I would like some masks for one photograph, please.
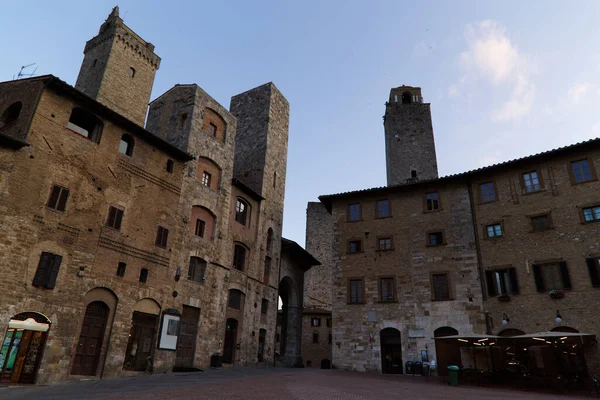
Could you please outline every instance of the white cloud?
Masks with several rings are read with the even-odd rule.
[[[506,122],[519,119],[529,114],[532,108],[535,98],[535,85],[530,79],[533,67],[526,61],[527,57],[513,44],[507,35],[506,28],[493,20],[485,20],[479,23],[467,25],[465,32],[465,38],[467,42],[467,49],[460,54],[461,65],[464,73],[459,84],[451,85],[448,90],[449,96],[463,92],[462,86],[473,85],[480,80],[484,80],[499,89],[507,88],[511,91],[510,98],[506,100],[502,106],[491,113],[492,120],[496,122]]]
[[[570,88],[569,92],[569,96],[570,100],[574,103],[577,103],[583,99],[586,95],[588,91],[590,86],[589,83],[576,83]]]

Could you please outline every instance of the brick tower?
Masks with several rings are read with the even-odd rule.
[[[87,42],[84,51],[84,59],[82,63],[75,87],[84,93],[116,111],[143,127],[156,71],[160,65],[160,58],[154,52],[154,45],[145,41],[124,24],[123,20],[119,16],[119,8],[115,6],[111,13],[101,26],[98,35]]]
[[[426,180],[438,178],[437,164],[431,114],[430,103],[422,103],[421,87],[401,86],[390,90],[390,99],[386,104],[386,111],[384,119],[386,154],[387,182],[388,186],[398,185],[418,180]]]

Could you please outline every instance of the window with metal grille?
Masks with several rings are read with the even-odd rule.
[[[349,302],[356,304],[363,303],[363,279],[351,279],[349,282],[349,289],[350,291]]]
[[[64,212],[66,208],[66,204],[70,193],[68,189],[54,184],[51,188],[50,196],[47,203],[47,207],[54,210]]]
[[[480,188],[481,200],[483,203],[495,201],[496,197],[495,190],[493,182],[488,182],[480,184]]]
[[[234,251],[233,268],[238,270],[243,271],[245,267],[246,252],[246,248],[243,246],[239,244],[235,244],[234,247]]]
[[[140,272],[139,281],[139,282],[143,283],[147,282],[148,276],[148,269],[146,268],[141,268]]]
[[[110,205],[106,224],[106,226],[110,227],[117,230],[120,230],[123,217],[124,213],[124,211],[115,207],[111,206]]]
[[[536,287],[539,292],[564,289],[571,289],[571,283],[567,265],[565,261],[556,262],[537,264],[532,265]]]
[[[348,253],[357,253],[362,251],[362,247],[361,242],[360,240],[352,240],[348,242]]]
[[[195,231],[195,235],[200,237],[204,237],[204,235],[206,223],[200,219],[197,219],[196,222]]]
[[[377,201],[377,217],[380,218],[389,217],[390,215],[389,204],[389,200],[386,199]]]
[[[430,246],[436,246],[443,245],[444,243],[444,237],[443,232],[432,232],[428,233],[428,243],[426,243]]]
[[[426,209],[427,211],[431,211],[440,210],[439,195],[437,192],[432,192],[434,193],[427,193],[426,196]]]
[[[266,314],[268,311],[268,300],[263,298],[261,304],[261,312],[262,314]]]
[[[500,237],[503,236],[502,225],[500,224],[492,224],[486,226],[486,233],[488,238]]]
[[[450,292],[448,279],[448,275],[445,273],[443,274],[433,274],[432,276],[433,290],[434,300],[450,300]]]
[[[56,281],[62,260],[62,256],[47,252],[42,252],[32,283],[33,286],[38,287],[42,287],[48,289],[52,289],[56,286]]]
[[[587,159],[571,162],[571,168],[573,173],[573,177],[576,183],[580,183],[592,180],[592,175],[588,163]]]
[[[393,250],[392,249],[392,240],[390,237],[387,237],[383,238],[378,238],[378,250],[383,251]]]
[[[202,185],[207,186],[205,187],[210,187],[211,182],[211,178],[212,178],[211,174],[205,171],[204,171],[202,175],[202,177],[201,181]]]
[[[351,221],[359,221],[361,218],[361,211],[360,204],[350,204],[348,207],[348,220]]]
[[[582,209],[585,222],[596,222],[600,221],[600,205],[597,206],[589,207],[587,207]]]
[[[229,296],[228,305],[230,308],[237,309],[241,309],[241,304],[242,292],[236,289],[231,289],[229,292]]]
[[[248,204],[243,200],[238,198],[236,202],[236,209],[235,220],[239,223],[243,225],[246,225],[247,220],[248,208]]]
[[[524,192],[529,193],[541,190],[541,187],[537,171],[530,171],[532,172],[524,173],[522,175],[524,187]]]
[[[202,283],[205,279],[206,270],[207,266],[207,262],[199,257],[190,257],[190,260],[188,272],[188,279],[195,282]]]
[[[488,291],[488,296],[497,296],[513,294],[519,294],[519,288],[517,279],[516,268],[509,268],[485,271]]]
[[[117,270],[116,275],[120,277],[124,277],[126,269],[126,263],[122,262],[120,262],[119,261]]]
[[[532,230],[535,231],[541,231],[546,230],[551,228],[551,224],[550,219],[548,214],[544,214],[544,215],[535,216],[531,217]]]
[[[379,282],[380,296],[380,302],[390,302],[395,301],[394,284],[394,279],[390,277],[380,278]]]
[[[166,248],[167,246],[169,230],[166,228],[159,226],[158,225],[156,238],[155,243],[155,245],[162,248]]]

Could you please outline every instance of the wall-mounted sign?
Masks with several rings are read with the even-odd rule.
[[[159,344],[158,348],[168,350],[176,350],[177,341],[179,330],[180,316],[176,315],[168,314],[163,314],[160,336]]]

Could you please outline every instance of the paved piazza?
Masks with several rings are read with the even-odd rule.
[[[38,400],[71,399],[134,399],[139,400],[168,399],[204,399],[279,400],[285,399],[302,400],[327,400],[432,399],[569,399],[582,398],[560,395],[541,394],[522,391],[472,387],[471,386],[449,387],[439,383],[432,378],[427,382],[423,377],[397,376],[329,370],[228,368],[223,370],[211,370],[204,372],[161,375],[146,375],[132,378],[107,379],[99,381],[86,381],[65,383],[48,386],[20,386],[0,387],[0,399],[34,399]]]

